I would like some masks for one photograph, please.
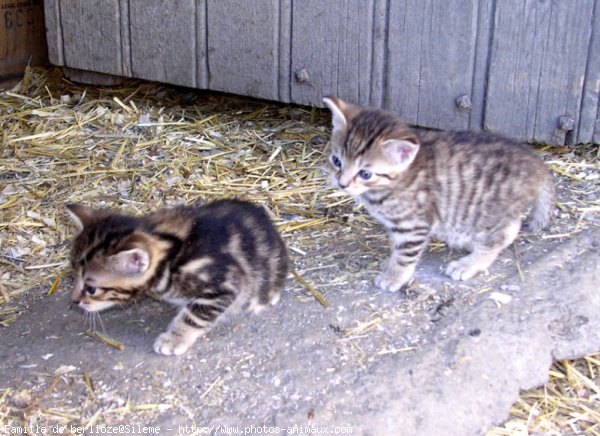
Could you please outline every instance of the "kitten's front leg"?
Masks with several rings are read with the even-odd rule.
[[[419,259],[427,244],[429,231],[428,227],[422,226],[416,227],[395,227],[390,230],[391,253],[390,257],[384,264],[383,270],[379,275],[375,281],[376,285],[385,291],[394,292],[399,291],[407,285],[412,277]]]
[[[199,336],[203,335],[214,322],[226,309],[232,302],[231,298],[223,296],[222,298],[210,299],[199,298],[189,303],[179,311],[168,327],[167,331],[159,335],[155,341],[154,346],[154,351],[159,354],[168,355],[180,355],[187,351]]]

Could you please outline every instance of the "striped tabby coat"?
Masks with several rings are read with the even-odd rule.
[[[376,282],[383,290],[396,291],[407,285],[430,238],[442,239],[451,247],[468,249],[471,253],[449,264],[445,273],[456,280],[466,280],[487,269],[503,249],[512,243],[520,229],[522,215],[532,206],[528,224],[528,230],[538,231],[546,225],[552,212],[554,193],[553,179],[541,159],[526,145],[501,137],[485,133],[422,131],[415,130],[393,115],[382,110],[362,108],[333,97],[323,99],[332,112],[333,126],[330,161],[334,183],[364,204],[368,211],[388,229],[391,246],[391,254]]]
[[[199,207],[183,206],[162,210],[140,217],[127,216],[108,210],[98,210],[82,205],[67,205],[69,212],[80,232],[72,242],[71,261],[75,276],[72,300],[83,309],[91,312],[130,302],[149,291],[160,299],[182,307],[166,331],[155,340],[154,349],[157,353],[167,355],[184,353],[207,328],[228,309],[244,305],[255,311],[278,301],[287,273],[287,257],[285,245],[263,209],[250,203],[237,200],[221,200]]]

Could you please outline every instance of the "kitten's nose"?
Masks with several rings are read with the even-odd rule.
[[[339,177],[338,180],[338,185],[341,189],[345,189],[349,187],[352,182],[352,179],[347,177]]]
[[[354,179],[354,175],[349,171],[344,171],[346,172],[340,172],[338,175],[337,179],[338,185],[341,189],[345,189],[349,187],[352,183]]]
[[[71,295],[71,300],[73,304],[78,304],[81,300],[83,296],[83,292],[82,290],[75,287],[72,292]]]

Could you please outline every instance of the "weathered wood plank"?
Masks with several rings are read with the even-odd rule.
[[[373,7],[373,21],[372,60],[370,86],[370,105],[376,107],[384,107],[386,99],[387,85],[387,58],[388,28],[388,12],[389,0],[375,0]]]
[[[132,72],[134,77],[191,87],[196,87],[197,82],[196,65],[196,2],[192,0],[180,0],[176,1],[162,0],[130,0],[129,4]]]
[[[284,102],[291,102],[291,78],[292,78],[290,61],[291,57],[292,24],[292,0],[279,0],[279,27],[278,44],[279,48],[278,65],[278,100]]]
[[[55,65],[60,66],[64,65],[62,33],[62,26],[60,18],[60,4],[59,0],[44,0],[44,15],[46,26],[46,36],[48,47],[48,56],[49,62]]]
[[[121,36],[120,40],[121,46],[121,63],[122,75],[128,77],[132,77],[131,52],[130,39],[129,4],[129,0],[119,0],[120,24],[120,30]]]
[[[120,17],[118,0],[60,0],[60,18],[61,22],[64,52],[64,65],[74,68],[118,75],[122,75],[121,58]]]
[[[492,34],[494,10],[494,2],[487,1],[477,2],[478,14],[476,36],[475,62],[473,71],[472,100],[472,106],[468,128],[471,130],[482,130],[484,118],[488,68],[489,66],[489,54],[490,42]]]
[[[577,136],[577,143],[586,143],[593,142],[600,143],[600,37],[600,1],[596,0],[594,6],[594,11],[592,15],[592,36],[589,43],[587,59],[586,75],[583,90],[580,119],[579,122]],[[596,124],[598,131],[594,133]]]
[[[207,0],[196,0],[196,72],[196,85],[198,88],[207,89],[209,88],[208,55],[208,41],[207,18]]]
[[[565,141],[572,143],[575,136],[559,129],[559,118],[572,119],[574,126],[578,126],[583,83],[586,69],[587,50],[590,39],[593,0],[579,0],[575,8],[571,2],[556,0],[543,2],[535,1],[507,0],[496,3],[494,38],[492,42],[486,110],[484,123],[486,129],[504,133],[525,140],[533,140],[559,144]]]
[[[542,138],[556,126],[556,118],[565,117],[573,119],[573,129],[579,122],[584,79],[586,72],[587,58],[592,29],[592,15],[594,4],[593,0],[578,0],[576,8],[569,2],[556,0],[552,3],[549,38],[546,45],[539,85],[545,92],[540,92],[539,105],[536,116],[534,138]],[[566,143],[574,144],[576,132],[567,132]]]
[[[371,105],[371,80],[373,76],[382,77],[372,71],[372,52],[373,44],[383,40],[385,36],[380,24],[377,33],[373,33],[374,0],[351,0],[328,2],[317,0],[304,0],[293,4],[291,70],[292,75],[291,94],[292,101],[297,103],[322,106],[322,97],[326,95],[335,95],[347,100],[364,105]],[[380,10],[376,17],[381,18]]]
[[[279,40],[279,0],[257,0],[249,2],[245,0],[207,0],[208,52],[209,85],[210,89],[270,99],[277,99],[279,94]]]
[[[397,112],[408,121],[417,125],[436,128],[449,129],[465,128],[469,126],[470,110],[469,102],[472,98],[472,88],[478,11],[477,0],[397,0],[390,3],[388,54],[388,85],[386,106]],[[456,99],[463,96],[464,111],[457,108]]]

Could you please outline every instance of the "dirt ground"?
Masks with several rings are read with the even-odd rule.
[[[0,382],[23,394],[12,399],[24,408],[37,407],[42,422],[61,422],[75,425],[118,424],[159,427],[165,431],[183,426],[275,427],[313,426],[352,430],[353,434],[388,434],[385,429],[396,428],[395,434],[414,434],[453,429],[449,434],[477,434],[503,418],[521,389],[543,384],[552,358],[562,359],[596,351],[600,340],[598,321],[592,319],[600,307],[598,292],[600,231],[586,232],[566,243],[540,243],[523,240],[517,246],[531,245],[521,259],[527,279],[522,283],[515,272],[513,255],[507,252],[491,270],[493,276],[457,285],[439,274],[446,252],[429,253],[418,270],[419,286],[408,296],[381,293],[370,284],[374,260],[355,245],[379,246],[378,231],[347,245],[336,241],[326,248],[313,247],[310,258],[294,265],[307,272],[306,278],[320,288],[346,267],[362,272],[362,279],[342,286],[347,290],[325,293],[331,306],[326,309],[290,282],[280,304],[262,316],[240,316],[224,321],[183,357],[165,357],[152,354],[152,340],[163,330],[175,312],[167,306],[147,299],[131,309],[109,311],[101,317],[105,334],[126,346],[122,352],[84,335],[87,328],[80,312],[69,309],[67,291],[21,302],[23,314],[0,335]],[[323,255],[343,259],[340,265],[325,265],[318,260]]]
[[[68,273],[51,296],[47,286],[38,286],[10,301],[18,318],[0,329],[0,398],[9,406],[0,417],[0,432],[10,433],[21,424],[36,434],[35,425],[47,427],[49,434],[95,433],[115,425],[114,432],[135,434],[153,432],[161,434],[290,434],[313,433],[383,435],[416,435],[427,434],[476,435],[505,420],[520,391],[546,383],[551,361],[578,357],[600,350],[600,256],[600,222],[597,205],[599,181],[580,182],[556,173],[560,202],[571,203],[574,193],[592,203],[586,214],[576,215],[558,209],[551,227],[541,235],[521,234],[514,246],[502,253],[486,275],[464,282],[455,282],[441,274],[447,262],[461,255],[434,243],[419,265],[414,283],[408,293],[385,294],[372,284],[381,262],[388,252],[384,230],[353,204],[316,205],[324,225],[302,227],[285,234],[294,270],[325,297],[329,307],[322,306],[295,277],[289,276],[280,304],[260,315],[236,314],[222,321],[183,356],[169,357],[154,355],[151,344],[175,314],[175,309],[147,298],[135,306],[107,311],[98,319],[88,319],[69,306],[70,279]],[[120,350],[85,334],[93,329],[123,345]],[[321,150],[325,148],[326,129],[322,139],[312,145]],[[63,255],[69,249],[67,238],[57,248]],[[294,219],[292,215],[281,214],[281,222]]]

